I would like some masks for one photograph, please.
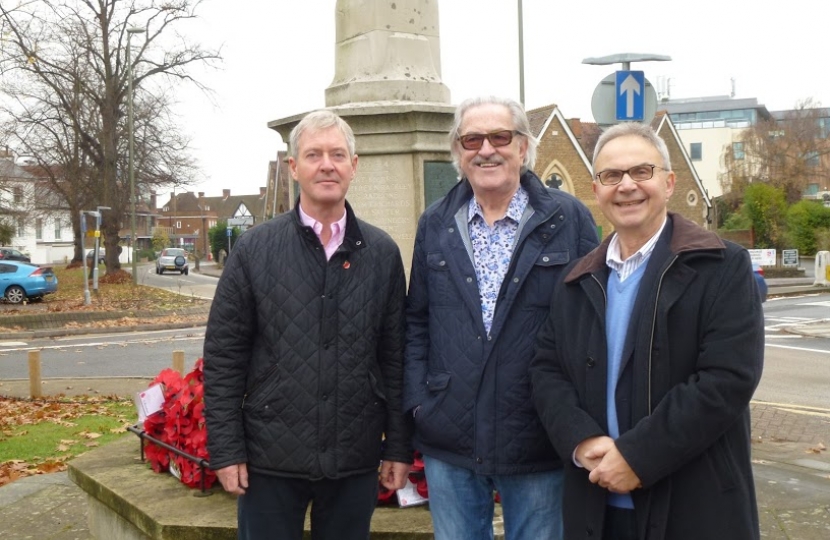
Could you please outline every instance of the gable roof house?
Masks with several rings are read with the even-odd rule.
[[[204,192],[171,192],[169,201],[160,208],[157,228],[163,229],[174,245],[193,251],[198,251],[205,254],[210,252],[209,245],[208,230],[220,222],[235,219],[246,224],[243,229],[262,222],[266,206],[266,187],[261,187],[258,194],[244,195],[231,195],[231,189],[224,189],[221,197],[206,197]]]
[[[29,255],[33,263],[42,264],[68,262],[74,256],[74,237],[69,212],[60,198],[50,187],[48,183],[34,174],[26,167],[15,164],[13,156],[6,150],[0,156],[0,219],[15,227],[15,234],[11,242],[11,246]]]
[[[557,105],[552,104],[528,112],[531,130],[539,141],[535,171],[547,186],[556,187],[577,197],[589,208],[598,226],[600,236],[604,238],[613,231],[613,226],[602,214],[592,189],[593,174],[591,162],[598,131],[596,124],[582,122],[578,119],[566,119]],[[707,227],[710,210],[712,205],[668,115],[660,114],[654,121],[652,125],[660,136],[666,141],[677,180],[675,192],[669,203],[669,210],[682,214],[698,224]]]

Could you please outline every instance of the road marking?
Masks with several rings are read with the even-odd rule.
[[[4,341],[0,343],[0,347],[17,347],[26,346],[27,344],[26,342]]]
[[[191,341],[203,339],[203,336],[186,336],[152,340],[142,339],[122,341],[102,342],[95,342],[70,344],[66,344],[43,346],[30,346],[26,343],[20,343],[18,347],[7,349],[2,349],[2,352],[19,352],[33,350],[53,350],[65,352],[70,348],[90,348],[94,347],[100,350],[110,346],[121,346],[141,344],[150,345],[157,343],[166,342]],[[73,352],[83,352],[78,349]]]
[[[788,410],[792,412],[815,413],[819,415],[830,415],[830,409],[820,408],[821,407],[799,405],[790,403],[784,403],[770,402],[755,400],[751,400],[751,404],[762,405],[767,405]]]
[[[799,347],[795,347],[776,344],[767,343],[766,346],[768,347],[772,347],[791,350],[819,353],[826,354],[830,354],[830,351],[826,350],[814,349]]]

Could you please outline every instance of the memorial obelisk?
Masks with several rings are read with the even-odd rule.
[[[399,244],[408,272],[418,217],[426,206],[455,180],[447,138],[454,110],[450,103],[450,91],[441,81],[440,48],[437,0],[338,0],[336,6],[335,76],[325,93],[326,107],[336,112],[351,125],[355,133],[359,162],[358,173],[350,188],[347,198],[361,218],[386,230]],[[269,127],[278,131],[287,143],[290,131],[306,113],[268,123]]]

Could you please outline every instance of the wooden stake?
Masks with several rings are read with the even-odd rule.
[[[41,350],[31,350],[28,354],[30,397],[33,398],[42,398],[41,366]]]
[[[183,376],[185,373],[184,368],[185,370],[184,361],[184,351],[178,350],[173,352],[173,370],[177,371]]]

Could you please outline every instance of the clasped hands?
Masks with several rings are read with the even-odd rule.
[[[626,494],[637,488],[643,487],[640,480],[617,448],[613,439],[607,436],[591,437],[583,441],[577,446],[574,456],[579,463],[589,472],[589,481],[617,494]]]

